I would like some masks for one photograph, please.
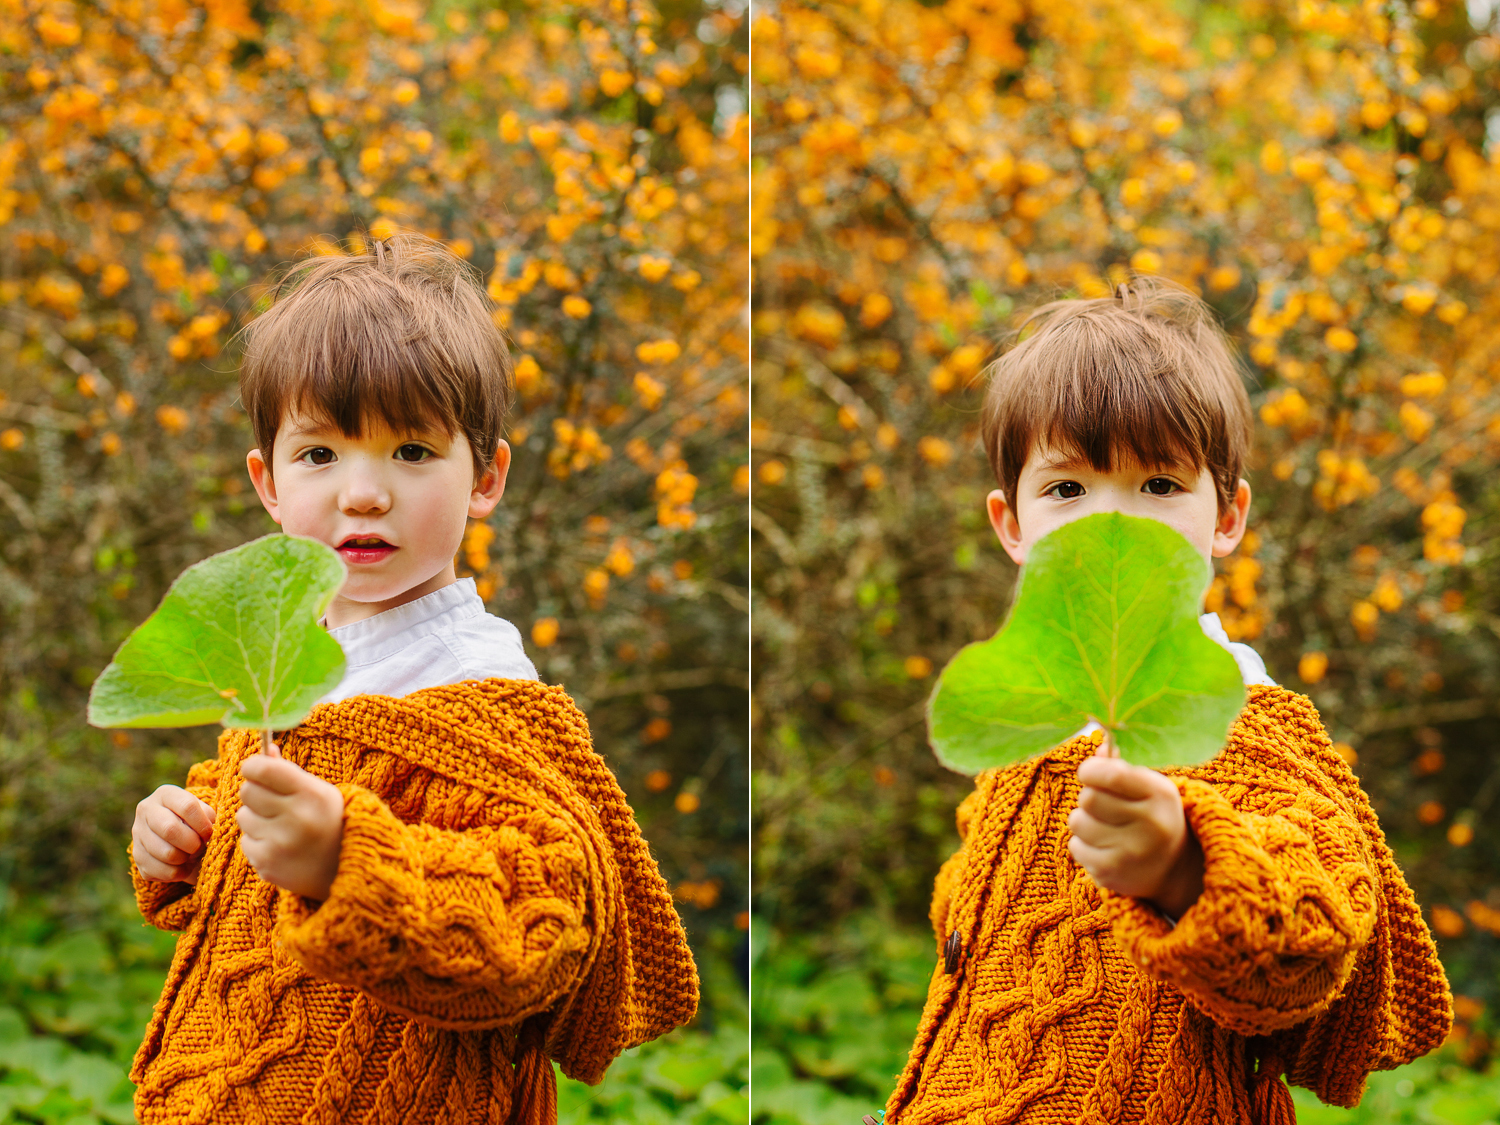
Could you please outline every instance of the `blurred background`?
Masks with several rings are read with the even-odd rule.
[[[127,1067],[166,969],[173,939],[142,927],[129,894],[125,847],[136,801],[214,750],[214,729],[105,733],[83,724],[88,686],[185,565],[273,529],[245,479],[250,432],[238,402],[233,334],[262,308],[266,278],[301,255],[362,252],[365,236],[410,227],[443,239],[481,273],[515,356],[519,403],[507,435],[516,453],[509,490],[493,519],[470,527],[460,561],[494,612],[517,623],[545,681],[563,683],[589,715],[598,749],[618,775],[674,891],[705,976],[705,1005],[695,1026],[620,1062],[598,1091],[562,1084],[563,1120],[745,1120],[746,767],[746,390],[747,20],[743,0],[457,0],[423,5],[410,0],[19,1],[0,16],[0,1123],[131,1121]]]
[[[911,1042],[937,946],[925,920],[933,874],[958,843],[952,813],[972,782],[940,768],[925,743],[923,708],[937,672],[961,645],[990,636],[1004,615],[1015,574],[982,515],[992,480],[977,441],[983,368],[1023,311],[1055,296],[1102,296],[1133,272],[1167,275],[1203,294],[1237,341],[1258,420],[1251,533],[1219,570],[1208,599],[1232,637],[1257,647],[1277,681],[1309,694],[1363,784],[1436,936],[1458,1000],[1454,1039],[1433,1057],[1376,1080],[1358,1112],[1321,1110],[1299,1096],[1300,1121],[1500,1121],[1500,1084],[1492,1063],[1500,989],[1500,724],[1500,337],[1500,28],[1489,0],[1242,0],[1227,4],[1179,0],[844,0],[815,4],[767,0],[752,17],[752,439],[755,1122],[849,1125],[883,1105]]]

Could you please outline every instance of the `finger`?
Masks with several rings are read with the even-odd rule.
[[[270,824],[270,819],[259,814],[247,806],[243,806],[236,812],[236,822],[240,830],[242,838],[259,840],[267,836]]]
[[[286,809],[289,798],[253,781],[247,781],[242,784],[240,791],[240,798],[242,806],[251,810],[263,818],[272,818],[282,814]]]
[[[212,827],[216,822],[217,818],[217,812],[214,807],[206,802],[200,802],[210,825],[210,835]]]
[[[1119,827],[1133,823],[1142,817],[1144,809],[1143,802],[1126,800],[1107,790],[1086,786],[1080,792],[1078,807],[1094,819],[1105,824]]]
[[[190,858],[189,853],[177,847],[148,831],[137,840],[140,849],[147,855],[166,868],[175,868]]]
[[[184,856],[197,851],[202,845],[203,841],[199,834],[191,828],[171,809],[158,805],[147,810],[142,818],[149,832],[166,843],[181,850]]]
[[[305,788],[306,771],[286,759],[256,755],[245,759],[241,766],[241,774],[247,780],[257,783],[274,792],[286,795],[294,794]]]
[[[1108,886],[1115,866],[1112,850],[1091,844],[1075,835],[1069,842],[1069,850],[1075,861],[1087,872],[1098,886]]]
[[[263,754],[268,757],[277,759],[281,758],[280,748],[275,742],[269,739],[267,731],[267,736],[263,743]]]
[[[164,863],[153,856],[138,844],[134,854],[136,866],[143,877],[149,880],[161,882],[169,882],[177,880],[178,867]]]
[[[1100,848],[1107,847],[1119,832],[1115,827],[1098,821],[1081,809],[1075,809],[1068,815],[1067,826],[1073,837],[1093,847]]]
[[[200,837],[205,839],[211,834],[213,822],[211,816],[204,814],[206,809],[211,811],[211,807],[201,800],[185,790],[173,786],[172,791],[163,794],[162,804],[174,813],[191,829]]]
[[[1080,764],[1077,775],[1083,785],[1107,791],[1125,800],[1143,800],[1156,794],[1160,790],[1154,779],[1162,776],[1155,771],[1139,766],[1134,766],[1120,759],[1089,757]]]

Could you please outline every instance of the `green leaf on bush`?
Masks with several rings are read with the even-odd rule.
[[[298,725],[319,698],[340,683],[346,662],[339,644],[317,622],[345,579],[345,566],[334,550],[314,540],[273,534],[211,557],[185,570],[169,589],[158,609],[126,639],[111,663],[92,685],[87,721],[99,727],[176,727],[218,722],[229,728],[284,730]]]
[[[943,670],[928,707],[930,741],[939,758],[951,768],[968,773],[1017,762],[1066,740],[1092,719],[1112,733],[1123,759],[1156,768],[1204,762],[1218,751],[1246,696],[1234,657],[1203,633],[1198,620],[1202,596],[1212,574],[1206,562],[1185,538],[1159,521],[1105,512],[1068,523],[1035,543],[1022,574],[1015,603],[1006,624],[992,639],[965,646]]]

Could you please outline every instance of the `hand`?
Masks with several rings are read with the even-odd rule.
[[[344,797],[338,788],[279,756],[279,750],[273,742],[270,754],[254,754],[242,762],[241,808],[235,817],[242,833],[240,846],[247,860],[262,880],[311,899],[326,900],[337,870],[342,837]]]
[[[1108,736],[1093,756],[1081,763],[1077,774],[1083,786],[1077,807],[1069,814],[1069,852],[1099,886],[1120,894],[1148,899],[1174,920],[1180,918],[1203,892],[1203,857],[1200,845],[1186,822],[1180,795],[1173,781],[1156,771],[1120,761]]]
[[[138,804],[132,831],[132,855],[142,876],[152,881],[195,883],[206,843],[211,837],[216,814],[212,807],[181,787],[163,784]]]

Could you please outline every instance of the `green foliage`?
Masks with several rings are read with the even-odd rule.
[[[1310,1092],[1296,1087],[1292,1091],[1298,1125],[1497,1125],[1500,1121],[1500,1069],[1492,1066],[1480,1074],[1457,1063],[1450,1048],[1445,1048],[1399,1069],[1372,1075],[1360,1105],[1352,1110],[1324,1105]]]
[[[825,933],[792,935],[775,931],[758,919],[755,924],[756,954],[752,984],[753,1031],[751,1060],[754,1125],[855,1125],[864,1114],[875,1114],[883,1106],[906,1059],[916,1029],[936,955],[931,934],[890,924],[870,912],[848,915],[837,928]]]
[[[98,883],[52,903],[20,898],[8,890],[0,900],[0,1122],[51,1125],[129,1125],[134,1122],[128,1068],[160,990],[174,945],[174,936],[144,926],[127,896]],[[58,913],[63,903],[79,913],[71,917]]]
[[[118,878],[101,877],[55,898],[20,897],[10,890],[0,891],[0,1125],[130,1125],[134,1120],[128,1071],[170,964],[176,937],[143,924],[128,890]],[[559,1125],[605,1120],[706,1125],[745,1122],[748,1111],[747,1011],[743,992],[721,954],[709,952],[701,966],[707,1000],[698,1023],[628,1052],[612,1065],[600,1086],[591,1087],[559,1077]]]
[[[588,1122],[629,1122],[636,1125],[741,1125],[749,1118],[748,1010],[743,986],[731,970],[721,941],[712,949],[698,952],[703,998],[696,1023],[624,1053],[610,1067],[603,1081],[596,1088],[558,1077],[559,1125],[583,1125]]]
[[[652,1125],[743,1125],[749,1114],[749,1061],[744,1006],[741,1000],[738,1019],[722,1022],[711,1033],[685,1028],[626,1052],[612,1064],[603,1082],[596,1088],[565,1079],[558,1080],[559,1125],[581,1125],[586,1122],[610,1121]]]
[[[829,932],[789,935],[756,923],[757,948],[752,1005],[754,1024],[751,1065],[754,1087],[752,1125],[852,1125],[883,1107],[911,1047],[938,952],[930,931],[891,924],[869,911],[851,914]],[[1298,1125],[1493,1125],[1500,1120],[1500,1067],[1478,1072],[1458,1064],[1454,1048],[1447,1047],[1398,1070],[1373,1074],[1361,1105],[1352,1111],[1324,1105],[1308,1090],[1292,1090]]]
[[[1103,512],[1063,525],[1034,544],[1023,570],[1016,603],[1005,626],[990,640],[965,646],[944,669],[930,707],[930,737],[940,759],[951,768],[969,773],[1022,760],[1066,739],[1091,719],[1111,732],[1124,759],[1155,767],[1196,764],[1215,755],[1246,696],[1234,658],[1201,631],[1197,612],[1212,573],[1187,539],[1159,521]]]
[[[171,586],[158,609],[130,635],[93,687],[88,706],[89,723],[103,727],[175,727],[220,722],[228,728],[287,729],[302,722],[318,698],[337,685],[346,667],[341,647],[318,622],[345,579],[346,570],[334,549],[314,540],[273,533],[190,566]]]

